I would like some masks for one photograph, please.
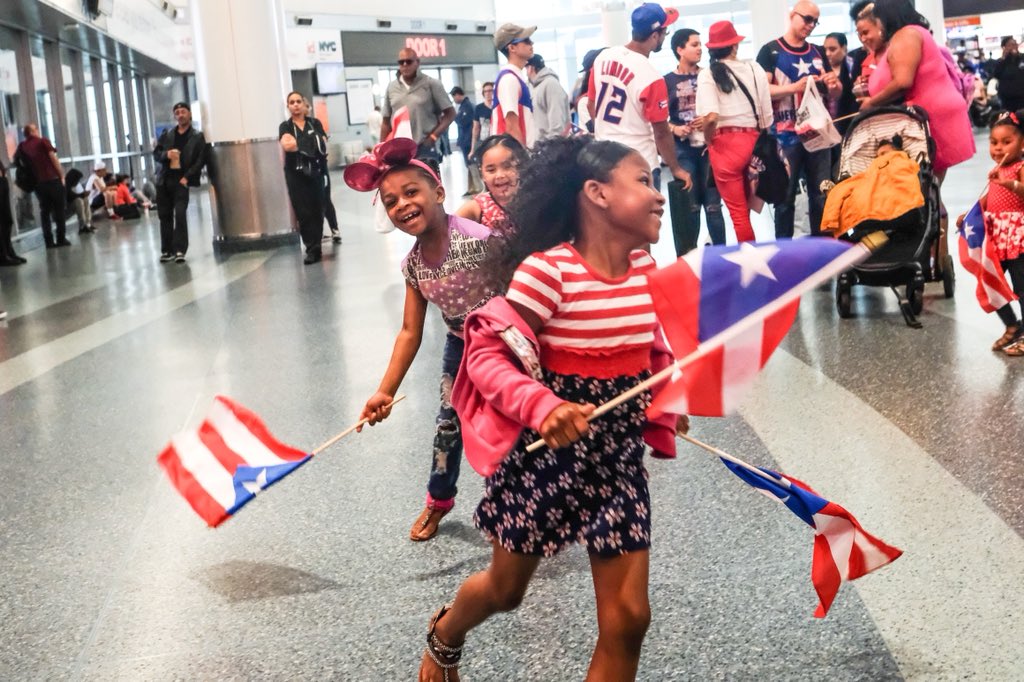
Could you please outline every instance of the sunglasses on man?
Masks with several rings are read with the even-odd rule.
[[[401,66],[411,65],[416,63],[420,60],[416,59],[398,59],[397,64]]]
[[[802,19],[804,23],[812,27],[816,26],[819,22],[819,17],[797,13],[794,13]]]
[[[508,44],[510,45],[520,44],[533,45],[532,38],[527,37],[528,38],[519,38],[515,39]]]

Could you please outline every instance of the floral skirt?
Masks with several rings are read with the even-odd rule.
[[[1024,253],[1024,212],[1016,211],[1001,211],[997,212],[985,212],[990,231],[990,239],[992,240],[997,257],[1001,261],[1014,260]]]
[[[546,447],[529,454],[525,448],[540,437],[528,428],[495,473],[486,480],[484,496],[473,517],[479,530],[509,552],[550,557],[572,543],[584,543],[591,554],[610,557],[650,547],[650,501],[643,458],[644,445],[642,436],[651,395],[647,392],[591,422],[589,432],[579,441],[555,451]],[[544,382],[560,397],[570,402],[604,403],[641,382],[648,374],[603,379],[557,374],[544,369]]]

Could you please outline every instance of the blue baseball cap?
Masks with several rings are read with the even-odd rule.
[[[660,5],[655,3],[644,3],[635,9],[631,16],[632,29],[633,33],[647,37],[656,31],[660,30],[673,23],[679,18],[679,12],[673,8],[664,8]]]

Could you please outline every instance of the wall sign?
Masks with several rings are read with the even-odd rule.
[[[442,34],[379,32],[341,32],[341,38],[346,66],[395,66],[400,49],[415,49],[423,65],[446,65],[490,64],[498,61],[491,34]]]

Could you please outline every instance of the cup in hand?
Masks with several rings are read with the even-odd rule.
[[[171,169],[181,169],[180,160],[180,150],[176,149],[170,149],[167,153],[168,158],[170,163],[169,164]]]

